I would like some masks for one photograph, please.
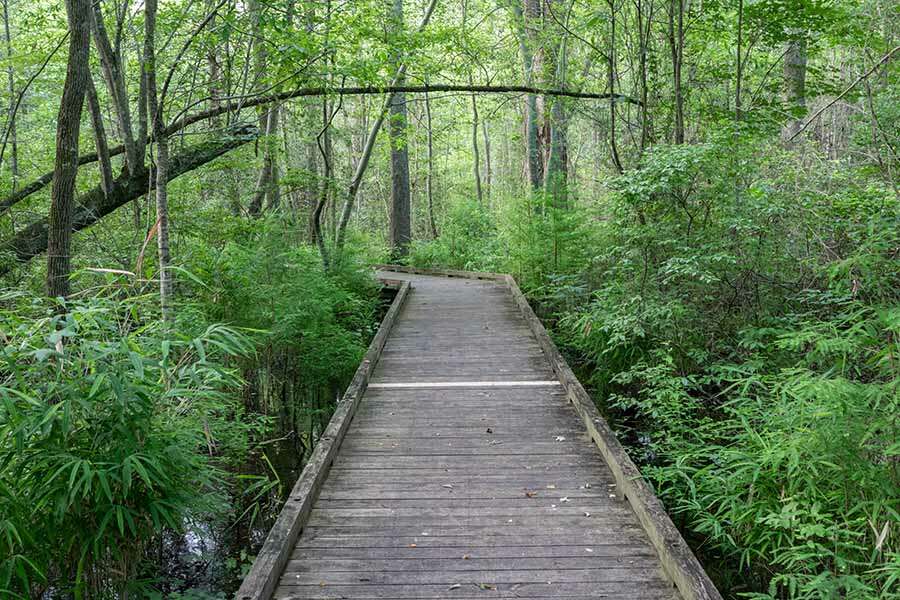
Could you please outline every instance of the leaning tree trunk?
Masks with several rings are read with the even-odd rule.
[[[89,227],[117,209],[147,194],[152,188],[148,170],[145,166],[135,175],[124,171],[113,183],[112,193],[105,194],[99,185],[78,196],[75,207],[72,229],[78,231]],[[170,158],[167,176],[169,181],[181,175],[197,169],[232,150],[256,139],[258,132],[255,127],[239,126],[230,129],[223,137],[187,148]],[[48,250],[49,238],[49,219],[39,219],[2,242],[3,249],[8,251],[20,263],[26,262]],[[7,274],[13,267],[8,263],[0,263],[0,276]]]
[[[56,154],[52,187],[47,249],[48,254],[46,284],[47,295],[51,297],[67,297],[70,290],[69,280],[71,267],[70,253],[79,153],[80,121],[89,77],[90,29],[89,16],[91,8],[91,0],[66,0],[69,29],[69,45],[67,70],[57,122]]]
[[[411,238],[411,216],[410,181],[407,130],[407,108],[404,94],[395,94],[390,105],[390,120],[389,133],[391,149],[391,172],[392,176],[390,230],[390,245],[392,257],[398,258],[406,255]],[[394,32],[400,34],[404,31],[403,16],[403,0],[393,0],[391,19]],[[401,72],[401,58],[395,55],[395,67]],[[405,82],[401,73],[400,86]]]

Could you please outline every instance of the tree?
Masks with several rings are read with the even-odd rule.
[[[46,294],[51,297],[67,297],[70,291],[72,225],[74,212],[79,153],[80,124],[83,105],[89,82],[90,23],[91,5],[90,0],[66,0],[69,35],[68,66],[57,120],[56,155],[51,194],[47,251]]]
[[[164,124],[165,88],[161,94],[157,84],[157,68],[155,36],[156,32],[157,0],[145,0],[144,75],[146,79],[148,104],[147,109],[152,125],[156,146],[156,164],[154,184],[156,191],[156,223],[154,227],[156,235],[158,254],[160,303],[163,321],[170,322],[174,319],[173,306],[173,272],[171,268],[171,261],[169,241],[169,219],[168,200],[169,160],[168,136]]]

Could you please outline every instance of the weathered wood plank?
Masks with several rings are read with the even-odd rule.
[[[334,600],[348,598],[363,600],[408,600],[412,599],[431,600],[480,600],[492,598],[569,599],[573,600],[613,598],[626,598],[630,600],[671,600],[676,597],[668,583],[651,581],[639,582],[623,582],[561,583],[551,582],[533,583],[491,584],[468,583],[450,586],[433,584],[415,585],[373,585],[364,583],[341,585],[292,585],[279,587],[275,597],[279,600]]]
[[[648,544],[608,543],[610,544],[538,546],[467,546],[463,545],[431,547],[411,547],[407,545],[391,547],[349,547],[337,545],[329,546],[296,547],[292,554],[292,560],[318,559],[323,560],[339,559],[400,560],[441,559],[461,559],[466,560],[489,559],[617,557],[655,557],[655,550]]]
[[[326,585],[360,583],[402,585],[437,584],[448,585],[471,583],[497,584],[557,582],[562,583],[579,583],[640,582],[663,579],[661,568],[639,567],[630,568],[626,566],[588,569],[476,570],[456,572],[448,570],[428,571],[364,571],[356,570],[323,572],[319,571],[311,572],[303,569],[302,565],[297,564],[298,571],[293,571],[294,565],[290,563],[281,581],[281,585],[306,585],[313,584]]]

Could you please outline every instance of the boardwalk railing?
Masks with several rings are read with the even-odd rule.
[[[313,453],[303,470],[275,523],[269,532],[262,548],[236,595],[237,600],[268,600],[272,595],[296,541],[310,513],[333,460],[363,396],[366,390],[371,374],[411,287],[409,282],[382,280],[388,287],[397,287],[397,293],[351,382],[342,397],[328,425],[316,445]]]
[[[568,365],[536,316],[511,275],[447,270],[427,270],[391,265],[378,265],[381,271],[496,281],[507,288],[575,410],[613,475],[618,491],[626,500],[656,553],[667,577],[685,600],[721,600],[721,596],[666,513],[662,505],[627,454]],[[383,274],[382,280],[399,287],[397,295],[353,380],[295,487],[247,577],[236,596],[237,600],[269,600],[313,505],[366,388],[370,376],[410,288],[407,282],[392,281]]]

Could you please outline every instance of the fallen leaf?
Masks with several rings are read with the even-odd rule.
[[[465,553],[462,557],[463,560],[468,560],[470,559],[470,555],[466,554]]]
[[[453,485],[451,484],[443,484],[442,487],[450,489],[453,489]]]
[[[448,586],[448,590],[460,589],[461,585],[457,583],[458,584],[454,584],[449,587]]]
[[[545,486],[547,487],[545,488],[550,489],[556,489],[556,488],[555,484],[549,484]]]
[[[412,543],[407,547],[412,548],[416,548],[418,544]]]
[[[558,442],[561,442],[565,441],[566,438],[563,436],[559,435],[554,439]]]
[[[593,552],[593,549],[589,548],[585,548],[585,551],[591,553]]]
[[[477,586],[482,589],[485,590],[495,590],[497,586],[490,584],[482,583],[478,583]]]
[[[526,497],[527,497],[531,498],[536,496],[537,494],[537,492],[536,491],[526,490],[525,493]]]

